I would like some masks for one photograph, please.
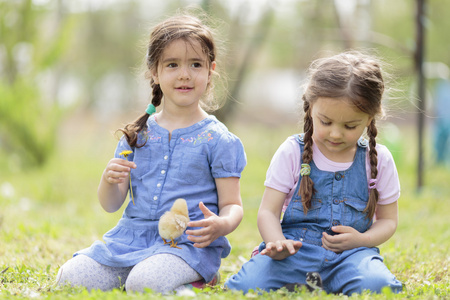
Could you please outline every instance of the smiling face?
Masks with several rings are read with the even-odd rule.
[[[206,54],[202,51],[202,47],[198,41],[186,41],[182,39],[177,39],[169,44],[164,51],[158,65],[157,69],[152,71],[152,77],[155,83],[159,84],[164,95],[164,103],[165,107],[182,108],[197,108],[200,100],[207,88],[211,78],[211,73],[215,66],[215,62],[208,63]]]
[[[348,103],[351,103],[345,98],[336,98],[320,97],[313,103],[311,113],[313,124],[313,138],[320,151],[329,159],[336,162],[352,162],[356,151],[357,141],[363,133],[365,128],[368,126],[372,119],[369,115],[360,111]]]

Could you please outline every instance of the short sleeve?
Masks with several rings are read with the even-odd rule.
[[[129,145],[125,137],[123,135],[121,139],[120,139],[116,148],[114,157],[117,158],[125,158],[121,155],[120,154],[121,152],[127,150],[133,151],[133,150]],[[127,158],[127,160],[132,161],[133,161],[134,157],[134,152],[132,152]]]
[[[400,195],[400,187],[399,178],[395,163],[392,155],[388,149],[383,145],[377,144],[378,164],[378,171],[376,187],[379,193],[379,199],[378,204],[383,205],[391,204],[399,199]],[[370,170],[370,163],[368,166],[366,165],[367,170]],[[367,173],[370,175],[370,172]]]
[[[279,191],[288,194],[292,193],[292,190],[296,185],[299,179],[300,153],[300,148],[298,143],[293,137],[289,137],[286,141],[282,143],[274,155],[272,159],[266,175],[265,186]]]
[[[211,154],[211,171],[214,178],[239,177],[240,179],[243,170],[246,165],[247,161],[245,151],[242,143],[238,137],[229,132],[224,132],[220,137]]]

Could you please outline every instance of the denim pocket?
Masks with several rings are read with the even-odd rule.
[[[308,209],[306,215],[305,213],[301,199],[302,198],[297,197],[293,199],[290,204],[291,208],[285,214],[284,222],[293,223],[300,223],[298,222],[307,223],[318,223],[322,208],[323,204],[322,200],[314,197],[311,201],[311,207]]]
[[[373,220],[368,219],[367,215],[364,211],[365,207],[366,209],[367,202],[357,199],[344,199],[344,203],[345,205],[342,223],[342,225],[349,226],[353,227],[360,232],[365,232],[370,226]]]
[[[136,178],[140,180],[149,170],[151,160],[149,155],[145,156],[143,152],[136,151],[134,161],[136,165],[136,169],[132,169],[131,172],[131,176]]]
[[[151,162],[156,163],[158,157],[163,155],[162,143],[159,141],[148,140],[144,146],[140,148],[135,149],[134,157],[133,161],[134,161],[136,165],[136,169],[131,169],[131,176],[137,179],[141,180],[143,176],[150,172],[152,168],[151,167]]]
[[[204,182],[206,178],[211,177],[211,173],[207,157],[204,153],[192,152],[187,151],[183,153],[181,162],[180,167],[178,170],[178,177],[183,181],[189,184],[199,183]]]

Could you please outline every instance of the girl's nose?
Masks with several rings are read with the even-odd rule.
[[[190,79],[190,75],[189,68],[187,67],[181,67],[180,70],[179,75],[179,79],[182,80],[188,80]]]
[[[342,133],[341,130],[340,130],[334,126],[333,125],[330,131],[330,137],[336,139],[338,139],[342,137]]]

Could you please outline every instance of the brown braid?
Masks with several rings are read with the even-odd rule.
[[[138,133],[146,127],[147,122],[150,115],[147,113],[145,113],[142,115],[132,123],[127,125],[123,129],[119,129],[124,135],[130,147],[135,147],[139,148],[145,145],[146,141],[142,144],[137,144],[138,138]],[[163,97],[163,93],[159,85],[155,84],[151,79],[151,83],[153,90],[152,104],[156,107],[160,105]]]
[[[378,132],[375,123],[377,122],[373,118],[367,129],[367,133],[369,138],[369,156],[371,172],[371,179],[376,179],[378,174],[377,165],[378,163],[376,147],[376,137]],[[379,194],[378,190],[375,188],[369,190],[369,199],[366,207],[364,211],[367,213],[367,218],[372,219],[375,213],[377,202],[378,202]]]
[[[302,162],[306,164],[310,164],[312,160],[313,156],[312,146],[313,144],[312,136],[313,130],[313,121],[311,115],[311,107],[309,102],[304,101],[304,110],[305,114],[304,121],[304,150],[302,156]],[[311,206],[311,200],[314,193],[314,183],[308,174],[301,177],[299,192],[300,197],[301,195],[304,212],[306,214],[308,210]]]
[[[161,89],[159,84],[156,84],[152,82],[152,104],[156,107],[158,107],[161,103],[163,97],[163,93]]]

